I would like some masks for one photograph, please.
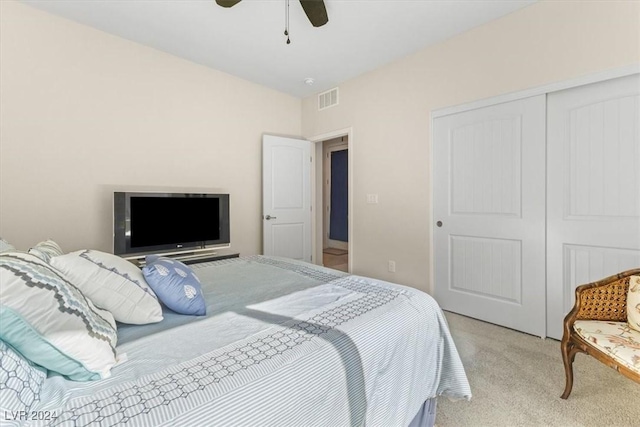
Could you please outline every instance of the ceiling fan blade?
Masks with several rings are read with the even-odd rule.
[[[220,6],[227,8],[229,8],[240,2],[242,0],[216,0],[216,3]]]
[[[323,0],[300,0],[301,5],[307,16],[309,20],[314,27],[319,27],[325,25],[328,21],[328,17],[324,2]]]

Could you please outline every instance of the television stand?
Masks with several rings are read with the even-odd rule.
[[[182,262],[185,264],[191,264],[208,262],[232,258],[238,258],[240,253],[222,254],[218,254],[213,250],[207,250],[205,251],[199,250],[192,252],[155,253],[153,254],[137,255],[139,256],[125,258],[140,268],[146,265],[145,258],[148,255],[155,255],[172,259]]]
[[[208,262],[221,260],[233,258],[238,258],[240,253],[234,253],[232,254],[224,254],[218,255],[214,254],[206,255],[200,255],[195,258],[190,258],[179,260],[185,264],[192,264]]]

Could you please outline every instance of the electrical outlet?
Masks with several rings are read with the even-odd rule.
[[[395,261],[391,260],[389,260],[388,263],[388,271],[391,272],[396,272],[396,265]]]

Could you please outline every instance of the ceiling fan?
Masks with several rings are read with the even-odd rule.
[[[319,27],[325,25],[328,21],[328,17],[325,5],[323,0],[299,0],[302,7],[309,20],[314,27]],[[216,0],[216,3],[220,6],[229,8],[240,2],[242,0]]]

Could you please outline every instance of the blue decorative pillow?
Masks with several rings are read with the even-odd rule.
[[[148,255],[145,260],[147,265],[142,269],[144,277],[159,299],[170,309],[180,314],[195,315],[206,315],[206,305],[199,280],[190,267],[179,261],[164,257],[160,257],[156,255]]]

